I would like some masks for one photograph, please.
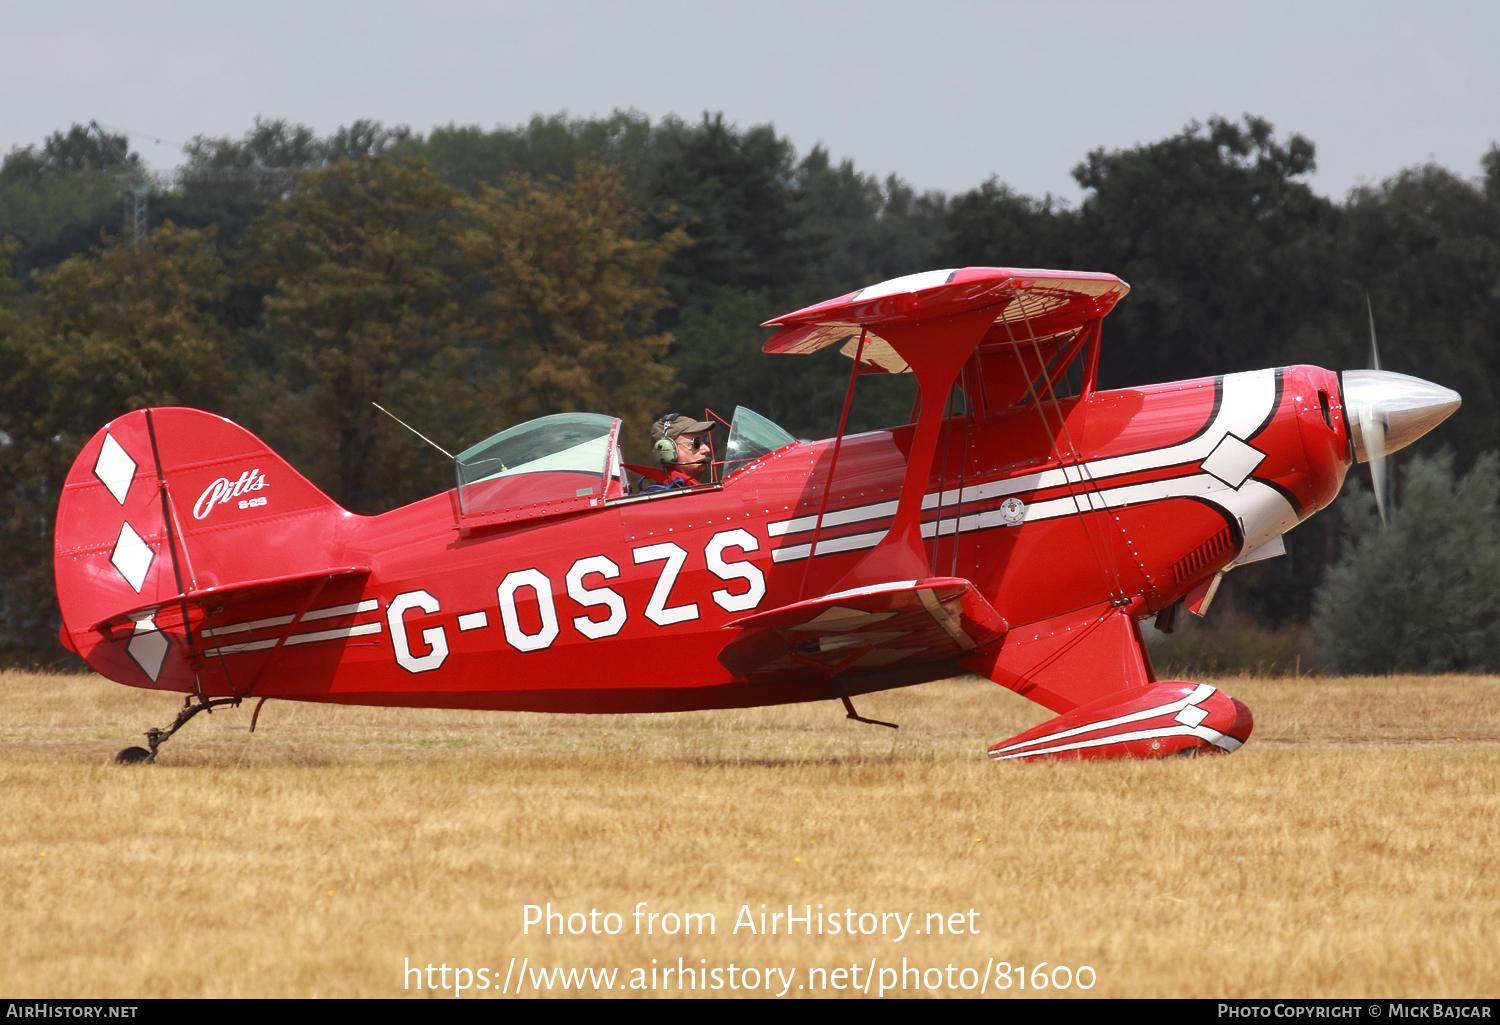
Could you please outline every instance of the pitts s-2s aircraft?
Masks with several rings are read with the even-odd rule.
[[[1167,626],[1180,606],[1202,614],[1227,569],[1284,552],[1282,534],[1334,500],[1350,467],[1408,445],[1458,408],[1456,392],[1401,374],[1295,366],[1113,391],[1095,390],[1103,319],[1129,289],[1113,274],[969,267],[901,277],[774,319],[766,353],[803,354],[837,344],[853,363],[837,437],[804,443],[743,406],[734,414],[720,479],[695,487],[632,495],[620,446],[621,420],[594,413],[557,414],[511,428],[457,455],[455,489],[375,517],[344,511],[250,433],[220,417],[187,408],[138,409],[104,426],[77,456],[63,491],[54,538],[63,642],[112,681],[187,694],[178,721],[120,759],[154,760],[158,744],[200,711],[250,698],[375,705],[609,713],[728,708],[839,698],[854,719],[853,696],[973,672],[1047,707],[1057,716],[989,749],[993,759],[1157,757],[1192,750],[1235,751],[1252,732],[1250,710],[1212,685],[1156,680],[1139,625],[1150,616]],[[913,423],[845,437],[849,403],[861,375],[911,372],[919,384]]]

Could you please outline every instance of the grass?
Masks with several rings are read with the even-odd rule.
[[[616,967],[616,994],[636,967],[796,968],[787,996],[806,995],[807,968],[893,967],[984,969],[988,960],[1094,968],[1093,996],[1493,997],[1500,937],[1500,689],[1499,678],[1233,679],[1225,687],[1256,711],[1256,735],[1234,756],[1117,763],[990,764],[983,749],[1047,717],[1045,712],[983,680],[954,680],[859,699],[861,714],[902,723],[899,732],[848,722],[834,703],[732,712],[596,717],[344,708],[268,703],[252,736],[248,707],[201,716],[166,746],[156,767],[115,767],[112,755],[173,715],[175,699],[90,677],[0,673],[0,899],[6,936],[0,990],[13,997],[401,996],[405,963],[485,969],[497,988],[508,967]],[[978,935],[830,936],[732,934],[738,911],[784,910],[913,913],[914,931],[930,912],[977,914]],[[525,904],[622,914],[618,936],[521,935]],[[648,912],[714,912],[715,936],[634,936],[630,912],[643,900]]]

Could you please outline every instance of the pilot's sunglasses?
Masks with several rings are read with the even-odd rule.
[[[705,437],[693,440],[690,442],[694,448],[711,448],[711,443],[709,439]]]

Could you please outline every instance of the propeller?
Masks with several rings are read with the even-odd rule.
[[[1387,507],[1387,479],[1386,422],[1373,404],[1367,404],[1360,411],[1360,426],[1368,458],[1372,485],[1380,518],[1384,526],[1389,526],[1389,515]],[[1381,371],[1372,305],[1366,291],[1367,312],[1369,321],[1370,341],[1369,370]]]
[[[1366,297],[1370,331],[1370,369],[1346,371],[1341,375],[1344,406],[1352,438],[1356,461],[1369,463],[1372,485],[1382,523],[1389,524],[1388,457],[1423,436],[1459,408],[1461,396],[1455,391],[1418,378],[1381,370],[1372,308],[1367,292]]]

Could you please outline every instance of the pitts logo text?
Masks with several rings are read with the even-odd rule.
[[[193,508],[194,519],[203,520],[216,505],[226,503],[238,496],[265,488],[267,484],[265,476],[257,468],[244,472],[234,483],[222,477],[214,481],[200,496]]]

